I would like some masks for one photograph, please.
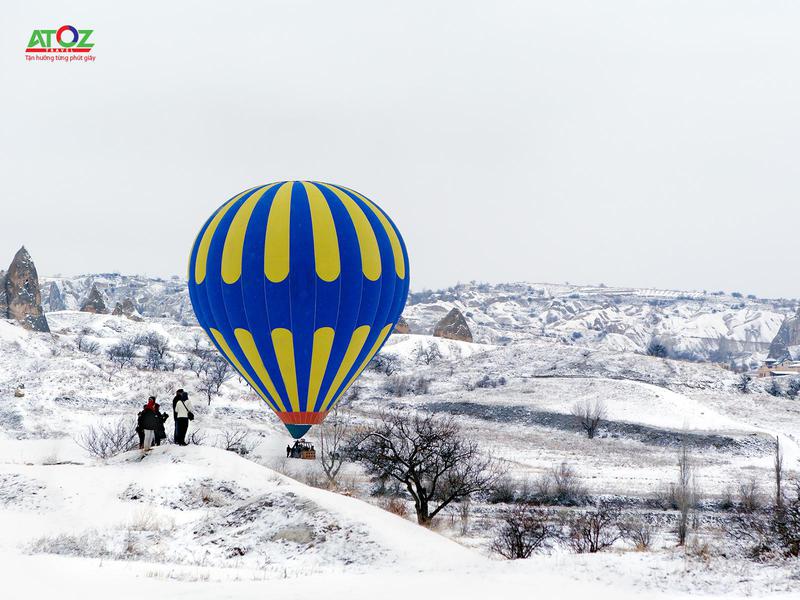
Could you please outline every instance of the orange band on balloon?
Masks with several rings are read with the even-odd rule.
[[[316,425],[322,423],[329,411],[323,411],[321,412],[278,412],[277,414],[284,424],[307,425]]]

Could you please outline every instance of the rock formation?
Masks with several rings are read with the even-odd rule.
[[[59,311],[67,309],[66,303],[59,287],[55,281],[51,281],[48,290],[48,307],[50,311]]]
[[[800,346],[800,309],[794,317],[787,317],[782,324],[776,336],[771,343],[769,351],[768,358],[780,360],[790,357],[790,348]]]
[[[134,321],[143,321],[142,317],[137,310],[133,302],[130,298],[126,298],[121,302],[117,302],[112,312],[113,315],[118,316],[124,316]]]
[[[463,315],[457,308],[453,308],[448,314],[437,323],[434,329],[433,336],[469,342],[473,341],[472,334]]]
[[[86,312],[100,314],[107,314],[108,311],[104,300],[101,294],[94,284],[87,298],[83,303],[80,309],[82,312]]]
[[[23,246],[16,254],[8,270],[4,275],[2,283],[4,297],[0,299],[0,309],[5,311],[2,315],[6,318],[14,319],[21,323],[23,327],[36,331],[45,332],[50,332],[48,323],[43,311],[37,271],[28,251]]]
[[[410,328],[406,320],[401,316],[395,326],[393,333],[402,334],[410,334]]]

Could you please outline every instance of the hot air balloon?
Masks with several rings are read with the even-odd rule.
[[[305,181],[286,181],[254,187],[233,197],[213,213],[200,230],[191,250],[188,279],[190,299],[198,321],[220,353],[279,416],[293,438],[301,438],[314,424],[320,424],[386,341],[403,310],[409,289],[409,271],[406,247],[395,225],[375,203],[357,192],[337,185]]]

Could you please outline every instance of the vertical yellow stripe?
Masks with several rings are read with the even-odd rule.
[[[337,196],[348,212],[354,226],[358,241],[361,255],[362,271],[365,277],[371,281],[375,281],[381,276],[381,263],[378,243],[373,229],[360,206],[349,196],[337,188],[323,183],[323,185]]]
[[[398,277],[405,278],[405,263],[398,235],[393,226],[384,214],[374,203],[364,196],[353,190],[347,190],[354,194],[364,202],[373,212],[377,217],[383,226],[390,241],[395,263],[395,269]]]
[[[340,259],[338,239],[335,225],[328,202],[322,193],[314,184],[304,181],[302,183],[307,193],[311,217],[313,234],[315,265],[317,275],[324,281],[330,282],[336,279],[340,273]]]
[[[276,184],[270,184],[253,193],[242,205],[238,210],[232,221],[227,233],[223,249],[221,268],[222,278],[225,283],[231,284],[237,282],[242,272],[242,263],[245,234],[254,209],[263,195]]]
[[[264,268],[265,275],[271,282],[276,283],[283,281],[288,275],[290,266],[290,219],[292,188],[293,182],[286,182],[278,190],[273,200],[268,218],[265,241]]]
[[[195,281],[197,285],[201,283],[205,280],[208,254],[213,236],[220,222],[232,205],[240,199],[244,195],[255,188],[250,188],[231,199],[222,207],[212,219],[205,231],[200,242],[195,260]]]
[[[310,374],[307,403],[307,411],[313,411],[322,381],[324,377],[332,346],[334,337],[334,329],[329,327],[322,327],[314,332]]]
[[[292,411],[299,412],[298,392],[297,388],[295,359],[292,332],[287,329],[281,328],[272,329],[271,336],[279,367],[291,406]]]
[[[390,323],[384,327],[367,355],[353,375],[342,390],[341,397],[361,373],[376,353],[392,329],[393,325]],[[326,409],[330,410],[338,399],[338,398],[328,405]]]
[[[257,348],[254,338],[250,332],[242,328],[238,328],[234,330],[234,334],[242,350],[251,366],[258,376],[277,406],[283,411],[287,411],[283,401],[280,397],[264,365]]]
[[[225,339],[219,331],[213,328],[210,328],[211,333],[229,360],[235,367],[240,374],[246,379],[253,389],[255,391],[271,406],[275,408],[270,400],[260,389],[255,382],[249,375],[235,356]]]
[[[328,410],[328,407],[336,392],[355,362],[368,336],[370,329],[369,325],[365,325],[355,329],[352,335],[341,364],[327,393],[324,402],[322,406],[322,410]]]

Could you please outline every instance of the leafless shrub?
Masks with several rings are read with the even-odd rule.
[[[189,434],[189,443],[196,445],[204,445],[207,439],[207,433],[201,429],[197,429]]]
[[[576,553],[595,553],[612,545],[621,536],[617,525],[619,518],[618,511],[606,503],[600,503],[593,509],[573,514],[568,520],[569,538],[570,545]]]
[[[379,503],[379,506],[384,510],[400,517],[405,518],[408,516],[408,510],[407,503],[396,497],[383,498]]]
[[[230,451],[245,457],[249,455],[261,444],[261,440],[254,438],[248,430],[235,430],[227,429],[222,431],[220,438],[221,447],[226,451]]]
[[[547,513],[543,510],[530,505],[518,505],[503,512],[501,516],[501,524],[491,545],[493,551],[508,559],[523,559],[528,558],[538,549],[545,546],[556,533],[556,529],[549,521]]]
[[[745,512],[750,513],[757,511],[762,507],[763,502],[761,488],[757,478],[754,476],[740,483],[738,491],[738,504],[740,509]]]
[[[587,492],[574,468],[566,462],[562,462],[540,477],[533,484],[531,501],[539,504],[569,506],[585,505],[589,498]]]
[[[579,401],[574,404],[572,410],[572,414],[578,419],[581,426],[586,432],[589,439],[593,439],[602,420],[606,418],[606,410],[605,403],[600,399],[593,400],[585,399],[583,402]]]
[[[96,458],[106,459],[138,447],[138,438],[134,428],[129,419],[122,418],[113,423],[91,426],[75,440],[78,445],[92,456]]]
[[[641,517],[632,516],[619,523],[619,529],[621,537],[632,544],[637,551],[645,551],[651,548],[654,535],[654,528],[648,521]]]

